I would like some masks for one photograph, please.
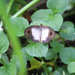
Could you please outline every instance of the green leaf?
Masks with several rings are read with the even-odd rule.
[[[69,73],[68,72],[66,66],[61,66],[63,67],[58,67],[53,73],[53,75],[74,75]]]
[[[30,61],[31,67],[28,69],[30,70],[34,69],[38,69],[42,64],[43,63],[35,59],[33,59]]]
[[[57,53],[62,49],[64,48],[64,45],[57,41],[54,41],[50,43],[51,47],[53,47],[53,51],[56,53]]]
[[[31,17],[32,20],[35,21],[44,21],[49,17],[51,16],[49,15],[53,15],[53,12],[49,9],[43,9],[39,10],[33,13],[33,15]]]
[[[16,75],[17,73],[17,68],[15,63],[9,63],[5,65],[5,69],[8,74],[9,75],[11,75],[12,72],[12,75]]]
[[[67,40],[74,40],[75,38],[75,31],[74,24],[72,22],[68,21],[67,21],[63,23],[61,27],[62,30],[60,32],[61,37]]]
[[[61,35],[57,34],[56,33],[55,38],[52,39],[55,40],[56,40],[60,38],[60,36]]]
[[[48,60],[53,59],[57,57],[57,54],[52,50],[54,49],[49,49],[46,55],[45,59]]]
[[[8,74],[5,69],[4,67],[0,67],[0,75],[8,75]]]
[[[61,29],[65,29],[70,27],[73,28],[74,28],[74,24],[72,22],[68,21],[67,21],[62,24]]]
[[[11,62],[15,63],[18,69],[18,71],[21,67],[20,61],[19,57],[17,55],[13,55],[11,61]],[[27,64],[27,60],[26,57],[22,52],[22,56],[24,61],[22,62],[21,63],[23,63],[23,65],[25,68]]]
[[[16,65],[14,63],[8,63],[8,64],[6,64],[5,66],[2,67],[0,67],[0,75],[11,75],[11,73],[12,73],[12,75],[16,75],[17,74],[17,68],[16,68]],[[12,71],[12,72],[11,72]]]
[[[22,49],[22,53],[26,56],[27,60],[32,60],[33,58],[33,57],[29,55],[26,51],[26,47],[23,47]]]
[[[0,60],[2,58],[2,54],[0,54]]]
[[[9,63],[9,61],[8,57],[6,53],[2,54],[2,59],[5,64]]]
[[[10,19],[12,24],[12,28],[13,27],[16,34],[16,36],[20,37],[24,35],[24,31],[28,26],[29,24],[27,20],[22,17],[15,17],[17,18],[12,18]]]
[[[61,30],[60,32],[60,36],[65,39],[68,40],[75,40],[75,28],[69,27],[69,28]]]
[[[63,48],[60,52],[60,57],[63,63],[64,62],[66,64],[68,64],[72,62],[75,62],[75,49],[71,47],[65,47],[67,48]]]
[[[52,67],[49,67],[47,68],[49,73],[52,72]]]
[[[29,55],[37,57],[45,57],[47,53],[48,49],[48,44],[38,43],[31,43],[26,46],[26,51]]]
[[[7,51],[9,47],[9,43],[8,39],[6,35],[3,31],[0,31],[0,53],[3,53]]]
[[[66,9],[68,5],[68,0],[48,0],[47,2],[47,6],[50,10],[51,8],[53,12],[56,13],[63,13]]]
[[[42,21],[35,21],[31,22],[30,26],[35,25],[42,25],[40,24],[45,25],[46,25],[46,23]]]
[[[73,62],[68,65],[68,69],[69,73],[75,73],[75,62]]]
[[[39,10],[34,13],[31,17],[33,21],[41,21],[45,23],[47,23],[45,24],[53,29],[53,30],[58,31],[59,31],[60,28],[62,24],[63,20],[62,16],[59,14],[57,14],[53,15],[53,12],[51,10],[47,9],[41,9],[43,10]],[[38,24],[37,22],[36,24]]]

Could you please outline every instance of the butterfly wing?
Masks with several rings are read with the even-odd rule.
[[[35,42],[41,42],[46,43],[53,39],[55,37],[55,33],[54,30],[47,26],[39,25],[41,26],[35,25],[33,26],[31,26],[26,29],[25,30],[24,32],[25,36]]]
[[[47,26],[42,26],[42,33],[41,38],[41,42],[46,43],[53,39],[55,37],[55,33],[54,30]]]
[[[24,32],[25,36],[35,42],[39,42],[40,40],[41,32],[40,34],[41,31],[40,26],[36,25],[32,26],[31,26],[26,29],[25,30]],[[29,32],[29,33],[28,34],[28,32]]]

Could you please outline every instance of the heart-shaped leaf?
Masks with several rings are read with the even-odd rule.
[[[62,24],[60,34],[62,38],[69,40],[75,40],[75,31],[74,24],[72,22],[68,21],[67,21]]]
[[[29,55],[26,51],[26,47],[23,47],[22,49],[22,53],[26,56],[27,60],[32,60],[33,58],[33,57]]]
[[[5,69],[4,67],[0,67],[0,75],[8,75],[8,74]]]
[[[45,23],[47,23],[45,24],[53,29],[53,30],[58,31],[59,31],[60,28],[62,24],[63,20],[62,16],[59,14],[53,14],[53,12],[51,10],[47,9],[42,9],[44,10],[39,10],[34,13],[31,17],[33,21],[41,21]],[[37,22],[36,24],[38,24]]]
[[[71,47],[66,47],[68,48],[63,48],[60,52],[60,57],[63,62],[67,64],[72,63],[70,62],[75,62],[75,49]]]
[[[48,49],[48,44],[38,43],[31,43],[26,46],[26,51],[29,55],[37,57],[45,57],[47,53]]]
[[[48,60],[53,59],[57,57],[57,54],[52,50],[54,49],[49,49],[46,55],[45,59]]]
[[[9,43],[8,39],[6,35],[3,31],[0,31],[0,53],[3,53],[7,51],[9,47]]]
[[[68,0],[48,0],[47,2],[47,6],[50,10],[51,8],[53,12],[56,13],[60,13],[64,12],[68,5]]]
[[[28,22],[25,18],[21,17],[15,17],[17,18],[13,18],[9,19],[11,20],[12,27],[13,27],[16,34],[16,36],[18,36],[19,37],[24,35],[24,30],[28,27],[29,23]]]
[[[74,24],[72,22],[68,21],[67,21],[62,24],[61,29],[65,29],[70,27],[73,28],[74,28]]]
[[[68,65],[68,69],[69,73],[75,73],[75,62],[73,62]]]
[[[57,41],[54,41],[50,43],[51,47],[53,47],[53,51],[56,53],[57,53],[62,49],[64,48],[64,45]]]
[[[67,40],[75,40],[75,28],[73,28],[69,27],[69,28],[61,30],[60,33],[61,37]]]

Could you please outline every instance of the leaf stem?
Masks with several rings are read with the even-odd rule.
[[[41,0],[34,0],[32,1],[19,10],[17,13],[12,16],[12,18],[16,17],[20,15],[28,9],[35,4]]]
[[[65,46],[65,39],[62,38],[62,42]]]
[[[42,66],[44,69],[46,73],[46,75],[48,75],[48,72],[47,67],[43,59],[44,58],[39,58],[41,59],[43,63]]]
[[[9,21],[9,15],[7,15],[7,13],[6,13],[6,8],[5,8],[6,7],[3,0],[0,0],[0,14],[3,20],[5,27],[7,27],[7,30],[6,30],[10,39],[10,41],[12,42],[13,51],[15,55],[17,55],[19,57],[20,65],[22,66],[20,67],[19,75],[24,75],[25,72],[25,75],[26,75],[25,69],[26,70],[25,62],[23,58],[23,56],[20,50],[21,50],[21,45],[19,39],[16,36],[13,28],[12,28],[10,21]],[[12,73],[13,71],[11,72],[11,75],[13,75],[13,73]],[[12,69],[13,70],[13,69]]]

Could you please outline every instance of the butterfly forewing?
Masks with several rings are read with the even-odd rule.
[[[35,42],[39,42],[40,40],[40,35],[41,29],[40,31],[40,26],[36,25],[32,26],[31,26],[26,29],[24,33],[25,33],[25,36]],[[31,29],[29,30],[31,30],[31,34],[29,35],[27,34],[27,30]]]
[[[41,30],[38,28],[32,28],[31,31],[32,31],[32,35],[35,41],[36,40],[40,40],[41,33],[40,35]]]
[[[47,38],[49,34],[49,29],[45,27],[42,27],[42,33],[41,38],[41,42],[46,42],[47,40]]]
[[[43,26],[42,29],[42,34],[41,39],[43,43],[47,43],[48,42],[52,39],[54,38],[55,34],[54,30],[47,26]],[[52,34],[51,35],[51,33],[52,33]]]

